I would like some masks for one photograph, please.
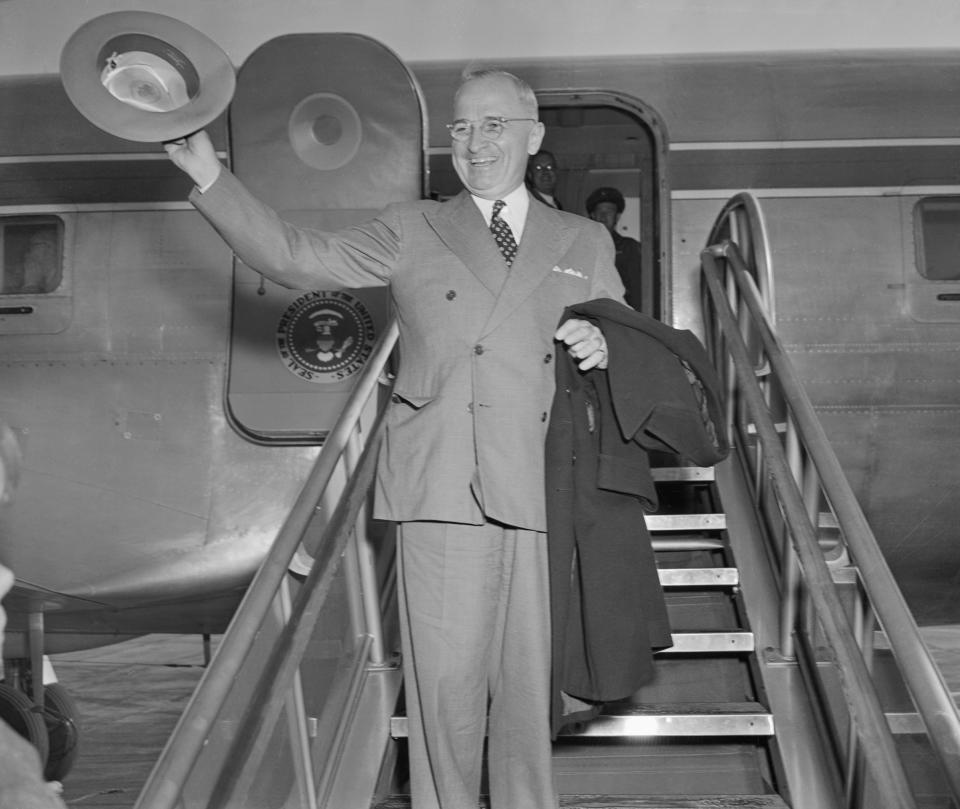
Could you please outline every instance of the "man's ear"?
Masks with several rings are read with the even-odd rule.
[[[545,127],[542,122],[537,121],[530,131],[528,138],[528,155],[532,156],[538,153],[545,135]]]

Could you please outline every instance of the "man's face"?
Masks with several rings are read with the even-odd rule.
[[[530,160],[530,173],[533,184],[538,191],[553,196],[557,181],[556,164],[553,155],[548,152],[540,151]]]
[[[595,205],[590,215],[590,218],[603,224],[612,232],[613,232],[620,216],[616,203],[610,202],[601,202]]]
[[[544,129],[542,123],[529,121],[512,121],[504,125],[503,134],[496,140],[489,140],[480,133],[479,124],[487,117],[522,118],[532,117],[530,110],[521,103],[513,83],[507,77],[489,76],[469,81],[460,88],[454,103],[454,120],[466,120],[474,124],[470,137],[463,141],[454,140],[452,146],[454,168],[465,187],[473,194],[491,200],[501,199],[523,182],[529,155],[536,153],[543,138]]]

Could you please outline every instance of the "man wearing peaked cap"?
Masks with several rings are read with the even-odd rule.
[[[593,191],[588,197],[586,203],[588,214],[592,214],[596,206],[602,202],[612,203],[615,205],[617,214],[622,214],[625,207],[625,201],[623,195],[618,189],[611,187],[601,187]]]
[[[624,195],[617,189],[612,187],[600,187],[591,192],[586,201],[586,209],[589,217],[605,225],[612,236],[616,253],[615,264],[626,289],[625,300],[630,306],[639,311],[642,303],[642,275],[640,245],[637,241],[618,232],[616,227],[625,207]]]

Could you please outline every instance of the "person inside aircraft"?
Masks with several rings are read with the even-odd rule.
[[[377,471],[375,516],[398,523],[398,570],[411,792],[415,809],[478,806],[485,734],[492,808],[497,809],[544,809],[558,806],[551,761],[550,625],[543,441],[554,391],[554,351],[564,348],[581,370],[607,367],[607,346],[601,330],[588,320],[570,319],[557,327],[565,307],[584,300],[623,298],[610,240],[596,222],[541,204],[523,186],[528,156],[538,154],[544,134],[535,94],[527,83],[504,70],[466,70],[455,93],[451,132],[453,164],[465,190],[448,202],[423,201],[392,204],[370,222],[332,233],[294,227],[257,200],[220,163],[205,131],[164,144],[172,160],[197,183],[189,198],[246,264],[285,286],[313,289],[333,284],[348,287],[390,284],[400,330],[401,361]]]
[[[56,228],[44,226],[23,225],[6,227],[4,235],[4,274],[3,293],[8,294],[42,294],[53,290],[58,284],[59,264],[58,235]]]
[[[529,158],[526,176],[526,182],[531,194],[537,199],[561,211],[563,208],[556,196],[557,174],[557,163],[553,154],[545,150],[541,150]]]
[[[51,279],[56,269],[57,261],[57,248],[55,243],[56,233],[48,229],[37,231],[31,235],[28,246],[23,258],[23,285],[21,292],[25,294],[35,294],[49,292],[53,287]]]
[[[640,244],[636,240],[618,232],[617,225],[625,207],[625,200],[622,193],[614,187],[602,187],[596,189],[588,196],[585,207],[589,217],[605,226],[613,238],[616,256],[615,260],[616,266],[626,290],[625,300],[630,306],[639,311],[642,303],[642,274]]]
[[[4,721],[0,719],[0,807],[15,807],[19,809],[65,809],[65,805],[58,795],[59,784],[47,784],[42,777],[42,765],[36,748]],[[18,477],[21,458],[21,451],[15,434],[9,426],[0,420],[0,509],[11,501]],[[0,602],[11,589],[14,579],[13,572],[0,563]],[[3,634],[6,624],[6,612],[0,603],[0,653],[3,646]]]

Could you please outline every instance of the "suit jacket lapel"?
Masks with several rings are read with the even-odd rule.
[[[567,250],[575,237],[576,229],[564,226],[562,216],[548,205],[532,199],[517,256],[512,266],[508,269],[477,207],[467,191],[462,191],[458,196],[425,215],[426,219],[444,243],[497,299],[485,330],[492,331],[504,322],[544,280]]]
[[[485,223],[482,215],[467,191],[462,191],[458,196],[426,215],[427,220],[444,243],[495,297],[499,295],[507,277],[508,269]]]
[[[487,326],[487,331],[492,331],[504,322],[517,307],[542,284],[562,256],[566,253],[576,234],[575,228],[564,226],[562,216],[549,206],[532,199],[517,256],[503,285]]]

